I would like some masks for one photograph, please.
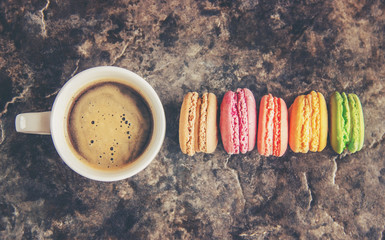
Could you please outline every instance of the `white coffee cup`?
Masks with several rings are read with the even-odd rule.
[[[17,132],[36,134],[50,134],[53,140],[56,149],[63,161],[72,169],[79,174],[90,179],[107,182],[120,180],[128,178],[138,173],[148,166],[158,153],[162,145],[165,135],[166,127],[166,123],[164,111],[162,104],[157,94],[147,81],[136,74],[128,70],[122,68],[109,66],[101,66],[82,71],[70,79],[61,89],[56,97],[51,112],[24,113],[17,115],[15,122]],[[107,171],[92,167],[79,159],[78,155],[74,153],[66,136],[67,134],[67,117],[71,106],[74,100],[75,95],[85,87],[95,82],[101,81],[105,79],[118,79],[132,86],[135,90],[140,91],[141,95],[147,103],[151,112],[153,119],[152,134],[144,151],[135,161],[125,167]]]

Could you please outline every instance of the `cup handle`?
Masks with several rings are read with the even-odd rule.
[[[49,111],[47,112],[43,112],[25,113],[19,114],[16,116],[15,123],[16,131],[18,132],[32,134],[50,135],[51,134],[50,127],[50,120],[51,112]]]

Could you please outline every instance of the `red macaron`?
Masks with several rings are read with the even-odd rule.
[[[220,109],[220,129],[222,141],[225,151],[230,154],[234,154],[245,153],[252,150],[254,148],[256,140],[257,123],[256,110],[256,104],[254,96],[250,90],[246,88],[242,89],[239,89],[235,92],[229,91],[224,95]]]

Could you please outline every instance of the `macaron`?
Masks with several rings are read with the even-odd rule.
[[[269,94],[262,97],[260,104],[258,126],[257,146],[259,154],[266,156],[282,156],[286,152],[288,140],[288,113],[286,104],[284,100],[280,98],[274,97],[270,94]]]
[[[351,154],[362,149],[364,141],[364,120],[362,106],[360,101],[357,95],[352,93],[347,95],[343,92],[341,94],[336,91],[332,95],[330,99],[330,139],[333,150],[339,154],[341,154],[347,147]]]
[[[328,116],[326,102],[324,96],[319,92],[313,91],[306,95],[299,95],[289,109],[289,120],[290,124],[289,129],[289,144],[292,151],[295,152],[307,153],[309,150],[313,152],[319,152],[323,150],[327,144],[328,122]]]
[[[197,152],[211,153],[215,151],[218,141],[217,118],[217,97],[212,93],[204,93],[200,99],[198,92],[190,92],[185,95],[181,108],[179,122],[179,139],[180,147],[183,153],[192,156]]]
[[[248,88],[239,89],[235,92],[231,91],[226,92],[223,98],[220,108],[220,129],[222,141],[225,151],[229,154],[234,154],[245,153],[254,149],[256,138],[257,123],[256,112],[256,102],[253,94]]]

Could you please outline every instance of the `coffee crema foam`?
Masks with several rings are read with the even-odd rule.
[[[102,169],[111,169],[123,167],[138,158],[143,152],[147,145],[152,133],[152,116],[149,108],[142,97],[135,91],[131,88],[123,84],[115,82],[98,83],[88,88],[76,98],[70,110],[68,120],[68,135],[73,147],[81,158],[94,167]]]

